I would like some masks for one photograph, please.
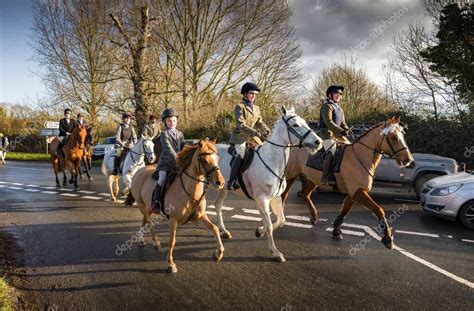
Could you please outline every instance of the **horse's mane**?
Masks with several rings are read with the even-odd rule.
[[[200,149],[204,152],[208,152],[207,151],[216,153],[218,151],[217,150],[214,144],[209,142],[203,141],[201,141],[202,145],[201,149],[198,142],[198,144],[191,144],[185,145],[182,151],[178,152],[176,161],[177,167],[181,169],[185,169],[191,164],[192,160],[193,157],[196,151]]]
[[[354,143],[356,142],[365,136],[374,129],[380,127],[380,126],[385,124],[387,122],[381,122],[377,124],[372,126],[369,128],[363,133],[352,142]]]

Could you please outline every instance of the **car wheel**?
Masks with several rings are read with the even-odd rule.
[[[459,217],[461,221],[465,227],[471,230],[474,230],[474,200],[471,200],[463,205],[460,210],[459,213]]]
[[[417,179],[415,183],[415,192],[418,199],[420,196],[420,194],[423,187],[426,182],[433,178],[440,176],[441,175],[433,174],[424,174]]]

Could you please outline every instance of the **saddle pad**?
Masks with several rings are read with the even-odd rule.
[[[318,151],[317,153],[309,157],[306,165],[309,167],[322,171],[325,153],[325,151]],[[338,144],[332,163],[332,167],[331,170],[333,172],[339,172],[343,157],[346,145],[347,144]]]

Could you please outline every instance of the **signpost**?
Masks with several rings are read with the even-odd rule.
[[[48,153],[48,144],[51,143],[51,142],[54,137],[59,135],[59,122],[55,121],[48,121],[44,123],[45,128],[41,128],[40,135],[46,137],[46,153]]]

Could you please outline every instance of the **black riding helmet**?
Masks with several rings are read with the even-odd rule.
[[[342,92],[344,91],[344,87],[342,86],[334,85],[330,85],[332,86],[329,86],[326,92],[326,97],[328,97],[329,98],[331,94],[337,91],[337,90],[341,90]]]
[[[251,82],[248,82],[244,84],[241,89],[241,94],[245,94],[249,92],[251,92],[257,94],[261,91],[256,84]]]
[[[167,108],[162,112],[161,117],[162,121],[169,117],[179,117],[179,114],[175,110],[171,108]]]
[[[72,114],[72,110],[68,108],[67,107],[64,111],[64,115],[65,114],[69,113]]]
[[[131,113],[127,112],[126,112],[122,114],[122,120],[127,118],[131,118],[132,117]]]

